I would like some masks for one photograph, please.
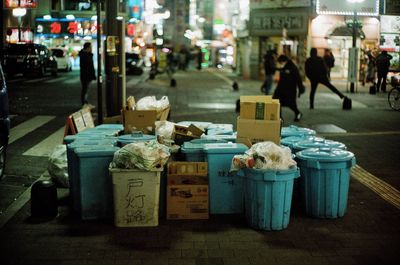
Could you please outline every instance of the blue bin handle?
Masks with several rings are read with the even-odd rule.
[[[354,156],[350,161],[349,159],[347,166],[350,168],[354,166],[355,166],[356,162],[356,160]]]
[[[311,168],[320,169],[321,169],[321,166],[319,161],[315,160],[307,160],[307,167]]]
[[[142,138],[143,136],[143,132],[141,131],[132,131],[131,136],[134,138]]]

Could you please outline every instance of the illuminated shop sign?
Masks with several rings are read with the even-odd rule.
[[[77,18],[74,20],[62,19],[54,18],[50,19],[36,18],[36,32],[37,34],[57,36],[57,35],[64,36],[68,36],[75,37],[73,36],[85,37],[89,36],[93,37],[97,37],[97,31],[98,27],[97,25],[97,21],[84,18]],[[136,33],[136,24],[128,23],[126,26],[126,35],[130,37],[134,37]]]
[[[46,34],[65,35],[82,36],[80,37],[90,36],[94,37],[97,33],[97,22],[89,19],[77,19],[73,20],[63,19],[47,19],[38,18],[36,21],[36,34]]]
[[[20,30],[17,28],[8,28],[7,31],[6,43],[15,43],[19,42],[32,43],[33,41],[33,33],[31,29],[27,28],[20,28]]]
[[[38,2],[37,0],[6,0],[5,3],[5,8],[37,8]]]
[[[316,0],[316,10],[317,14],[340,15],[353,15],[355,10],[359,16],[379,16],[379,0],[365,0],[361,1],[349,0],[334,1],[330,0]]]

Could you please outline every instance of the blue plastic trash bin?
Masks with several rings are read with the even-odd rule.
[[[291,136],[312,135],[316,135],[316,131],[308,128],[299,127],[294,125],[289,125],[291,126],[283,127],[282,126],[281,133],[281,137],[283,138]]]
[[[207,135],[232,135],[233,133],[233,124],[211,124],[211,125],[207,127]]]
[[[253,228],[263,230],[280,230],[284,229],[288,226],[290,218],[291,204],[293,192],[293,183],[294,179],[299,177],[299,170],[296,166],[295,168],[281,171],[258,169],[244,169],[244,188],[245,214],[247,223]]]
[[[115,136],[117,136],[124,130],[124,126],[121,124],[102,124],[95,127],[96,130],[100,130],[105,131]]]
[[[210,208],[209,210],[210,214],[232,214],[243,213],[243,183],[243,179],[236,174],[230,172],[233,156],[239,154],[243,154],[248,148],[246,145],[233,143],[222,143],[218,144],[208,144],[204,145],[204,151],[206,155],[206,162],[208,162],[209,192],[209,204]]]
[[[301,151],[296,154],[302,177],[301,182],[302,194],[307,215],[319,218],[335,218],[344,216],[347,208],[349,184],[350,180],[350,168],[355,165],[355,158],[353,153],[345,150],[329,148],[313,148]]]
[[[89,149],[85,147],[77,147],[74,151],[77,157],[78,180],[77,187],[79,194],[79,203],[80,215],[83,220],[100,219],[111,219],[113,215],[113,195],[112,180],[109,174],[109,164],[113,161],[114,153],[120,148],[111,146],[97,146],[97,148]]]
[[[122,147],[130,143],[141,142],[155,140],[158,138],[154,135],[150,135],[144,134],[141,132],[135,132],[133,133],[119,136],[118,139],[118,146]]]
[[[300,151],[311,148],[334,148],[339,149],[346,150],[346,147],[343,143],[335,141],[325,139],[318,137],[310,137],[310,138],[297,142],[292,145],[292,150],[294,154],[295,154]]]
[[[72,206],[73,210],[78,212],[80,211],[79,194],[79,178],[78,163],[78,159],[74,152],[76,148],[81,147],[88,149],[96,149],[100,146],[113,147],[116,145],[116,138],[100,139],[95,139],[97,140],[83,138],[79,138],[71,143],[67,145],[67,167],[68,171],[69,185],[70,193],[72,201]]]
[[[194,139],[189,142],[184,142],[182,146],[181,147],[181,153],[184,155],[185,161],[192,162],[204,162],[205,160],[204,148],[205,144],[223,143],[227,142],[223,140],[211,139]]]
[[[303,140],[308,140],[311,138],[316,138],[322,140],[323,140],[323,138],[309,135],[299,135],[297,136],[291,136],[283,138],[282,138],[280,142],[282,146],[283,145],[289,147],[292,151],[293,153],[293,145],[298,142],[305,141]]]
[[[209,140],[207,139],[216,140],[222,140],[227,142],[231,142],[235,143],[237,138],[237,132],[233,132],[232,134],[223,134],[209,135],[203,134],[200,139],[202,139]]]

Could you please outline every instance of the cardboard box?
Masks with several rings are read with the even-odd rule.
[[[115,115],[117,116],[105,117],[103,119],[103,123],[106,124],[122,124],[123,122],[123,120],[122,115]]]
[[[268,120],[280,120],[280,105],[279,100],[274,99],[270,96],[240,96],[240,117],[244,119]]]
[[[154,133],[155,129],[155,120],[166,120],[169,114],[170,108],[166,108],[161,112],[159,113],[155,110],[129,110],[123,109],[122,114],[124,127],[124,131],[127,135],[133,131],[141,131],[146,134],[150,134]]]
[[[184,142],[189,141],[193,139],[200,138],[200,136],[205,132],[202,129],[192,124],[188,127],[180,125],[175,125],[174,127],[174,131],[172,137],[176,144],[178,145],[182,145],[183,143]]]
[[[208,205],[209,202],[208,197],[208,188],[207,163],[203,162],[172,162],[168,164],[167,187],[167,219],[208,219],[209,214]]]
[[[237,143],[243,143],[250,147],[254,143],[265,141],[271,141],[277,144],[280,144],[281,121],[279,120],[274,121],[266,120],[243,119],[240,117],[238,117],[237,122]]]

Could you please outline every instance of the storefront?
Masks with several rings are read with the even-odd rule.
[[[372,51],[376,53],[379,48],[379,36],[380,24],[378,19],[379,11],[379,0],[365,0],[359,3],[353,3],[350,1],[344,1],[316,0],[316,10],[317,16],[311,20],[311,46],[318,49],[319,55],[323,56],[323,49],[330,48],[335,58],[335,66],[332,70],[331,75],[332,78],[347,78],[348,74],[349,56],[349,50],[352,46],[353,38],[353,30],[352,26],[355,11],[356,13],[356,45],[359,49],[358,56],[359,64],[359,71],[363,72],[363,60],[367,51]]]
[[[391,69],[396,70],[400,70],[400,33],[399,35],[400,29],[400,16],[391,16],[385,15],[381,17],[381,24],[380,47],[381,50],[386,50],[393,57],[391,61]]]
[[[306,48],[308,29],[308,23],[310,15],[310,8],[280,8],[278,9],[256,9],[251,11],[250,18],[250,25],[251,47],[250,64],[251,78],[256,79],[263,79],[263,57],[267,50],[275,49],[278,54],[285,54],[291,58],[298,64],[300,72],[303,72],[304,63],[306,58]]]

